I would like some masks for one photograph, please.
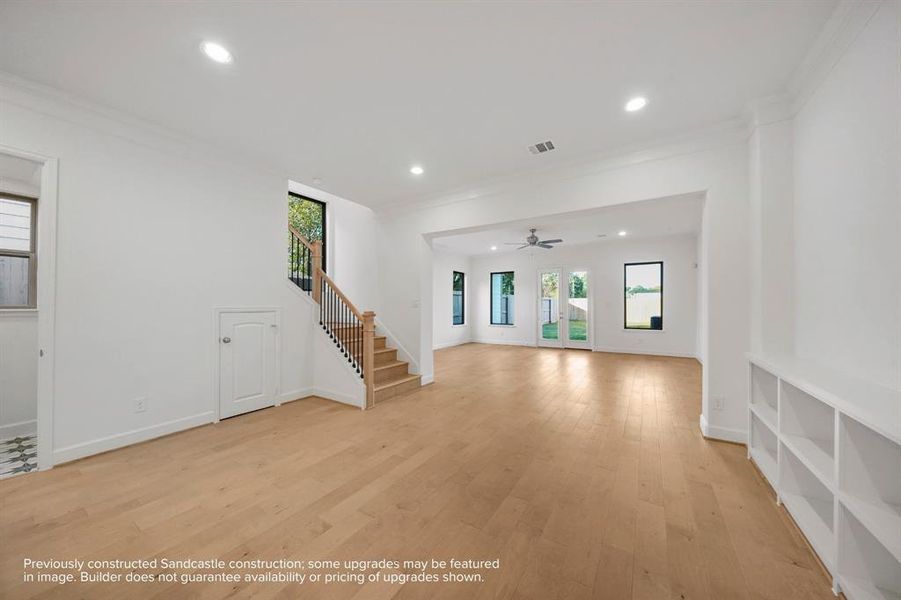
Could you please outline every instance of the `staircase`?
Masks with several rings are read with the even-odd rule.
[[[366,400],[364,408],[371,408],[378,402],[413,391],[421,386],[421,376],[409,373],[409,363],[398,359],[396,349],[387,346],[387,337],[375,334],[375,313],[371,311],[360,312],[322,269],[321,241],[310,242],[289,225],[290,240],[289,279],[312,298],[320,307],[319,324],[364,382],[366,389]]]

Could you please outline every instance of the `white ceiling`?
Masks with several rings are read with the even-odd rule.
[[[781,90],[835,7],[836,0],[583,2],[242,2],[50,1],[0,2],[0,68],[254,158],[303,183],[322,178],[321,188],[369,206],[418,198],[714,124],[739,116],[749,101]],[[227,67],[210,62],[198,49],[202,39],[218,40],[231,50],[236,61]],[[649,97],[649,106],[640,113],[626,115],[621,106],[636,93]],[[559,149],[547,154],[532,156],[526,146],[551,138]],[[414,162],[423,165],[426,173],[417,179],[407,171]]]
[[[511,222],[498,226],[482,228],[464,233],[432,238],[433,247],[439,250],[472,256],[517,251],[517,246],[504,244],[521,240],[529,235],[529,229],[533,227],[537,229],[536,235],[542,240],[560,238],[565,241],[559,247],[568,247],[581,244],[600,242],[609,243],[669,235],[696,234],[700,232],[703,207],[703,196],[693,194],[624,204],[591,210],[552,215],[532,220]],[[554,250],[534,249],[533,252],[554,252]],[[627,231],[627,236],[619,237],[618,231]],[[497,246],[498,250],[490,251],[491,246]]]

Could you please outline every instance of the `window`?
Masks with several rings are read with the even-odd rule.
[[[4,194],[0,196],[0,308],[36,308],[36,199]]]
[[[326,203],[289,192],[289,224],[309,241],[322,241],[322,269],[326,270],[326,254],[327,250],[326,237]]]
[[[494,272],[490,274],[491,290],[490,309],[490,323],[493,325],[514,325],[514,272]]]
[[[663,330],[663,262],[625,263],[624,270],[624,283],[625,315],[624,326],[628,329]]]
[[[465,274],[457,271],[453,271],[452,289],[453,325],[463,325],[465,321]]]

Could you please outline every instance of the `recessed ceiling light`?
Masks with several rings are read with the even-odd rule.
[[[424,173],[424,169],[419,165],[415,165],[410,168],[410,173],[414,174],[415,175],[420,175]]]
[[[618,232],[618,235],[622,237],[627,235],[627,232],[624,230],[622,230]]]
[[[201,47],[204,53],[211,59],[218,63],[227,64],[233,61],[232,55],[226,48],[219,44],[211,41],[205,41]]]
[[[629,100],[624,107],[626,111],[630,112],[634,112],[640,110],[645,107],[647,103],[647,99],[643,97],[636,97]]]
[[[495,251],[499,248],[496,246],[492,246],[489,248],[493,251]]]

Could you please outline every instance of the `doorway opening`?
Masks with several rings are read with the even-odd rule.
[[[0,389],[0,479],[38,470],[38,370],[39,366],[38,297],[38,217],[42,163],[10,154],[0,153],[0,379],[3,383]]]

